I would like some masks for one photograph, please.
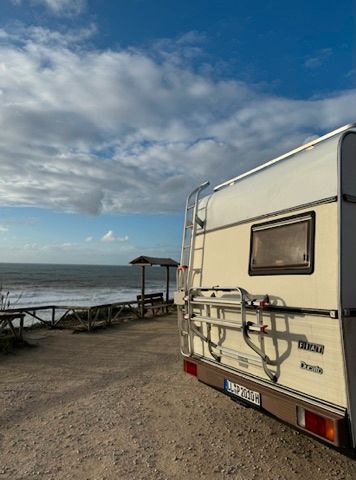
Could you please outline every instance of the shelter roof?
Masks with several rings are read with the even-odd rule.
[[[133,265],[138,265],[142,266],[147,265],[154,266],[158,265],[159,266],[163,266],[176,267],[180,264],[174,260],[170,258],[164,258],[156,257],[144,256],[142,255],[130,261],[129,263]]]

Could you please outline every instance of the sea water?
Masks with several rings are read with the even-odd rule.
[[[47,305],[91,306],[124,301],[135,300],[137,294],[141,293],[141,268],[136,266],[68,265],[28,264],[11,264],[1,263],[0,268],[0,284],[3,296],[9,292],[10,308],[23,307],[33,307]],[[165,295],[166,285],[166,269],[158,267],[146,267],[146,293],[161,292]],[[172,297],[175,287],[175,268],[170,268],[170,297]]]

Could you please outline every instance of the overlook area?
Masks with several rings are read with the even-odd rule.
[[[266,480],[311,478],[315,480],[340,479],[350,480],[356,477],[356,464],[353,460],[255,410],[242,407],[183,372],[178,349],[178,339],[175,314],[167,316],[124,323],[96,333],[74,335],[68,331],[35,330],[26,334],[26,338],[37,347],[18,350],[15,355],[0,356],[0,479],[19,480],[37,478],[46,479],[102,480],[131,479],[180,479],[184,478]]]

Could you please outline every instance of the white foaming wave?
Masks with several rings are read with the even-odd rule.
[[[37,287],[36,289],[17,289],[10,292],[8,299],[10,302],[10,308],[31,306],[56,305],[72,305],[85,306],[119,302],[124,301],[132,301],[136,300],[136,296],[141,293],[140,288],[83,288],[72,289],[60,288],[53,289]],[[161,285],[155,286],[152,281],[146,288],[146,293],[151,293],[158,291],[165,293]],[[173,293],[175,285],[170,283],[170,292]]]
[[[134,290],[129,292],[125,291],[123,292],[114,290],[92,291],[74,290],[60,291],[40,290],[35,293],[22,292],[14,292],[9,296],[10,304],[10,308],[32,306],[30,307],[49,305],[71,305],[86,306],[107,303],[112,303],[129,300],[134,300],[138,291]]]

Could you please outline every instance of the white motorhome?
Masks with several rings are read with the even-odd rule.
[[[203,184],[188,196],[176,295],[181,352],[184,358],[184,369],[205,383],[246,404],[254,406],[337,447],[356,447],[356,124],[345,126],[216,187],[212,194],[200,199],[201,193],[208,184]]]

